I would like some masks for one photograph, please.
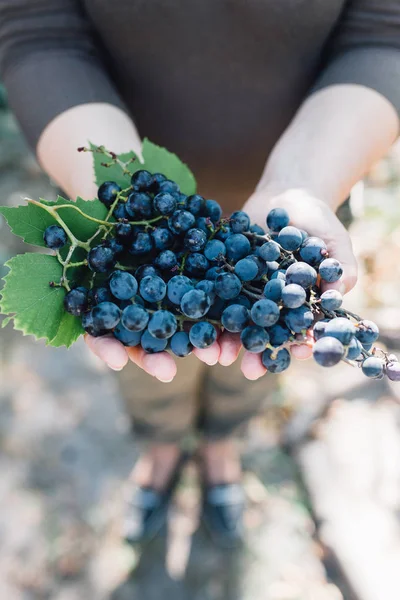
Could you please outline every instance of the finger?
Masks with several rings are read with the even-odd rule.
[[[306,360],[312,356],[312,347],[306,344],[302,344],[300,345],[293,345],[290,349],[291,355],[298,360]]]
[[[143,348],[137,346],[128,348],[128,353],[130,360],[147,373],[164,383],[170,383],[174,378],[177,371],[177,367],[173,357],[166,352],[162,352],[153,354],[149,354],[144,351]]]
[[[201,349],[195,348],[193,349],[193,353],[203,362],[210,366],[215,365],[218,361],[220,354],[220,344],[216,341],[209,347],[205,349]]]
[[[241,347],[240,335],[227,332],[224,332],[221,336],[219,342],[221,350],[219,358],[219,363],[223,366],[228,366],[235,362],[239,354]]]
[[[122,369],[128,362],[128,356],[125,347],[116,339],[112,337],[107,337],[103,336],[99,337],[93,337],[87,334],[83,337],[87,345],[93,353],[107,364],[112,369],[118,371]]]
[[[261,359],[261,355],[248,352],[245,352],[242,361],[241,365],[241,369],[245,377],[250,380],[256,380],[263,376],[267,371],[263,365]]]

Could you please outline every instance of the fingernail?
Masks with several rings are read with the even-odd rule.
[[[124,368],[122,367],[117,367],[107,363],[107,366],[111,369],[115,371],[120,371]]]
[[[158,378],[160,382],[165,383],[169,383],[173,381],[173,378],[168,379],[164,379]]]

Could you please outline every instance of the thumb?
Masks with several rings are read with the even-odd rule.
[[[87,345],[93,353],[106,363],[111,369],[118,371],[122,369],[128,362],[128,355],[123,345],[117,340],[115,338],[102,336],[100,337],[93,337],[86,334],[84,338]]]

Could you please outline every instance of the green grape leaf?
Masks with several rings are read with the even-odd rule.
[[[69,347],[84,331],[78,318],[73,317],[64,311],[63,300],[65,293],[64,288],[48,286],[50,281],[59,281],[62,274],[62,267],[54,256],[36,253],[29,253],[18,255],[9,260],[6,265],[10,270],[4,279],[5,283],[0,303],[1,312],[8,317],[12,317],[14,324],[14,329],[21,331],[26,335],[33,335],[36,339],[45,338],[49,345]]]
[[[15,207],[0,207],[0,212],[6,219],[13,233],[19,236],[27,243],[37,246],[44,247],[43,233],[48,226],[57,223],[53,216],[40,206],[27,202],[26,204]],[[95,232],[98,228],[98,224],[87,219],[72,208],[63,208],[58,211],[59,215],[75,236],[82,241],[87,241]],[[86,201],[78,197],[76,201],[67,200],[59,196],[55,202],[40,200],[40,203],[50,207],[60,205],[75,206],[91,217],[103,220],[107,214],[107,208],[98,200]]]
[[[128,187],[130,183],[130,175],[141,169],[145,169],[153,173],[157,172],[162,173],[170,179],[174,181],[179,185],[182,192],[188,195],[196,193],[196,182],[193,174],[187,165],[180,160],[178,156],[144,138],[142,149],[143,162],[132,152],[118,155],[118,163],[114,163],[108,167],[102,166],[106,163],[112,163],[111,159],[106,157],[103,152],[98,152],[96,145],[90,144],[90,147],[93,153],[95,181],[99,187],[104,181],[114,181],[124,189]],[[124,173],[125,168],[130,174]],[[121,165],[123,162],[125,166]]]

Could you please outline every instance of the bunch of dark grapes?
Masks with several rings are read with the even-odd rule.
[[[189,355],[194,347],[204,349],[214,343],[220,329],[240,335],[243,347],[250,352],[260,354],[265,367],[272,373],[284,372],[290,364],[289,346],[306,340],[306,332],[312,330],[315,342],[313,352],[315,362],[325,367],[335,366],[341,360],[360,365],[366,377],[378,379],[386,374],[392,381],[400,380],[400,365],[395,357],[373,347],[379,335],[378,327],[371,321],[361,319],[342,308],[342,295],[334,289],[320,293],[321,282],[337,282],[344,272],[339,262],[330,256],[324,241],[290,225],[288,212],[279,208],[273,209],[266,218],[267,231],[257,225],[251,225],[249,217],[244,211],[236,211],[228,218],[223,218],[220,204],[196,194],[187,196],[181,192],[177,184],[161,174],[140,170],[132,176],[130,189],[124,191],[114,182],[103,182],[98,191],[98,199],[112,211],[113,221],[102,240],[92,247],[86,259],[91,275],[89,286],[76,285],[66,294],[64,304],[68,312],[81,318],[84,329],[92,336],[112,335],[126,346],[141,346],[148,354],[169,350],[180,358]],[[52,225],[43,234],[48,247],[59,249],[67,242],[62,227]]]

